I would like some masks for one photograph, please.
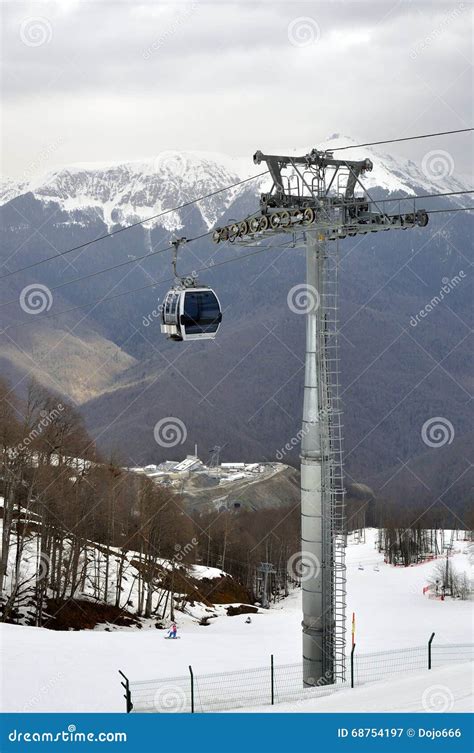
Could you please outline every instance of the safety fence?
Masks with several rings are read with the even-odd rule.
[[[272,656],[266,667],[203,675],[195,675],[190,665],[188,675],[147,680],[131,681],[122,673],[127,711],[146,713],[195,713],[227,711],[297,701],[326,696],[345,688],[358,686],[402,674],[424,670],[447,664],[474,660],[474,644],[452,644],[436,645],[431,635],[428,645],[366,654],[357,654],[354,647],[348,660],[349,674],[347,682],[309,687],[303,687],[302,664],[275,665]]]

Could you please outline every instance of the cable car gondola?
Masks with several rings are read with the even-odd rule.
[[[220,303],[214,291],[207,286],[197,284],[196,277],[179,278],[176,271],[178,249],[181,244],[186,242],[185,238],[173,240],[174,255],[172,264],[176,280],[175,286],[165,295],[161,313],[161,332],[166,334],[168,338],[177,341],[199,340],[214,339],[219,328],[222,318]]]
[[[222,315],[219,301],[215,293],[211,288],[202,285],[192,286],[179,285],[174,287],[166,294],[163,305],[161,320],[161,332],[167,334],[168,338],[179,341],[214,339],[221,323]]]

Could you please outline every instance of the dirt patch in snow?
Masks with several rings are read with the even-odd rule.
[[[213,579],[202,579],[197,582],[199,590],[207,600],[214,604],[233,604],[240,602],[249,602],[252,600],[250,592],[236,580],[230,576],[222,576],[221,578]]]
[[[100,624],[110,623],[116,626],[129,627],[141,627],[139,620],[133,615],[123,609],[111,605],[107,605],[86,600],[74,600],[48,599],[46,603],[46,612],[47,616],[44,621],[43,626],[53,630],[67,630],[71,629],[78,630],[92,629]]]
[[[227,616],[236,616],[246,614],[253,614],[258,613],[258,608],[247,604],[241,604],[237,606],[229,606],[227,609]]]

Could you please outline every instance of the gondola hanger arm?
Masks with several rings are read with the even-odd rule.
[[[186,237],[182,237],[180,238],[176,238],[171,241],[171,245],[173,248],[173,255],[172,264],[174,276],[176,281],[180,283],[182,282],[182,278],[178,274],[177,269],[177,265],[178,253],[180,246],[185,244],[187,241]]]

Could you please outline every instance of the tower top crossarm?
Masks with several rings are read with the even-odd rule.
[[[343,170],[347,177],[343,194],[345,200],[350,200],[354,195],[354,191],[358,178],[366,172],[370,172],[373,168],[373,164],[370,159],[355,160],[335,159],[332,151],[323,151],[313,148],[307,155],[298,156],[267,155],[258,150],[253,157],[254,164],[266,163],[273,181],[272,193],[277,197],[283,199],[286,194],[321,195],[321,189],[326,183],[326,171],[330,168],[332,173],[330,181],[330,188],[337,187],[336,176],[339,171]],[[300,180],[292,181],[281,174],[287,168],[291,168],[294,177],[298,176]]]
[[[227,241],[252,242],[268,234],[279,233],[295,233],[299,230],[315,229],[322,238],[327,240],[399,228],[425,227],[428,222],[428,216],[425,210],[417,208],[416,197],[396,200],[395,213],[390,213],[385,208],[386,202],[395,201],[387,198],[376,203],[368,193],[362,181],[363,176],[374,168],[371,159],[352,160],[335,158],[332,151],[313,149],[301,156],[264,154],[260,149],[254,153],[253,160],[256,165],[265,162],[273,182],[270,190],[260,195],[260,211],[240,221],[234,221],[229,226],[216,228],[213,234],[213,242]]]

